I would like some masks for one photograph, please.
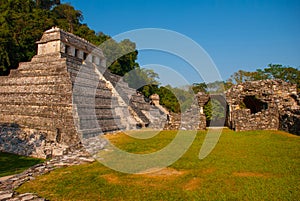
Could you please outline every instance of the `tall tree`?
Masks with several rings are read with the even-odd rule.
[[[207,93],[207,84],[203,82],[204,83],[193,83],[192,88],[193,91],[196,95],[198,92]]]
[[[0,18],[1,25],[0,34],[1,49],[0,58],[0,75],[8,75],[10,68],[17,68],[19,61],[26,61],[30,60],[32,56],[36,54],[36,47],[35,42],[41,38],[43,31],[53,26],[53,21],[50,15],[50,11],[43,11],[40,9],[36,8],[34,2],[31,0],[9,0],[4,3],[0,4],[0,11],[1,9]]]
[[[297,68],[292,67],[288,66],[284,66],[280,64],[269,64],[266,68],[262,69],[257,69],[257,70],[253,72],[249,72],[241,70],[240,70],[232,75],[230,80],[228,80],[228,82],[232,82],[233,81],[238,84],[247,81],[261,80],[268,79],[280,79],[293,84],[296,84],[299,92],[300,92],[300,70]]]
[[[129,87],[139,90],[139,91],[143,91],[143,87],[147,85],[159,85],[159,83],[157,80],[159,77],[157,73],[150,69],[145,69],[137,68],[129,72],[124,75],[124,80],[128,83]]]
[[[78,27],[83,19],[83,16],[81,11],[73,9],[75,8],[69,4],[63,4],[56,6],[53,10],[54,17],[57,21],[58,25],[59,23],[60,28],[64,29],[72,33],[74,32],[74,29]]]
[[[44,9],[49,10],[55,5],[60,5],[60,0],[35,0],[36,6],[37,8],[41,8]]]

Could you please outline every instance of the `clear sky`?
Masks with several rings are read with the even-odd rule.
[[[265,67],[270,63],[289,65],[295,67],[300,67],[300,0],[168,0],[62,0],[63,3],[69,2],[77,9],[82,11],[84,18],[84,23],[97,32],[100,31],[112,36],[135,29],[148,28],[162,28],[178,32],[185,35],[198,43],[210,56],[216,65],[223,79],[227,79],[232,74],[240,69],[251,71]],[[178,69],[184,69],[186,64],[171,56],[161,55],[154,53],[140,52],[138,61],[142,65],[156,63]],[[197,82],[196,77],[192,82]]]

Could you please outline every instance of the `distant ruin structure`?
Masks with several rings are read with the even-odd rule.
[[[262,80],[260,81],[250,81],[243,83],[234,86],[226,92],[226,98],[228,105],[228,126],[236,131],[253,130],[283,130],[295,134],[300,135],[300,100],[297,94],[297,86],[280,80]]]

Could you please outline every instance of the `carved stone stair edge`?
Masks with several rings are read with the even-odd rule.
[[[97,75],[98,75],[100,79],[106,82],[106,86],[111,90],[113,97],[115,97],[117,101],[119,107],[127,107],[130,112],[132,112],[130,107],[129,106],[126,102],[128,100],[128,96],[126,101],[125,99],[124,101],[124,97],[120,94],[120,91],[115,88],[111,81],[104,76],[98,68],[95,68],[95,71]],[[135,117],[138,115],[136,114],[132,116],[134,117],[132,119],[130,115],[129,116],[121,118],[121,121],[124,125],[129,123],[130,124],[129,122],[135,121],[135,124],[139,123],[139,124],[143,121],[140,119]],[[130,128],[131,126],[132,125],[127,125],[124,127]],[[126,120],[127,118],[127,122]]]

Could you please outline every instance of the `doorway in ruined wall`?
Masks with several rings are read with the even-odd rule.
[[[250,109],[251,114],[255,114],[264,110],[266,110],[268,109],[268,105],[267,103],[262,101],[255,96],[253,95],[249,95],[251,96],[245,96],[242,101],[240,107],[240,108],[245,109]]]
[[[204,113],[206,117],[206,126],[209,127],[219,127],[228,126],[229,106],[224,96],[222,95],[210,95],[210,98],[203,108],[204,109]]]

